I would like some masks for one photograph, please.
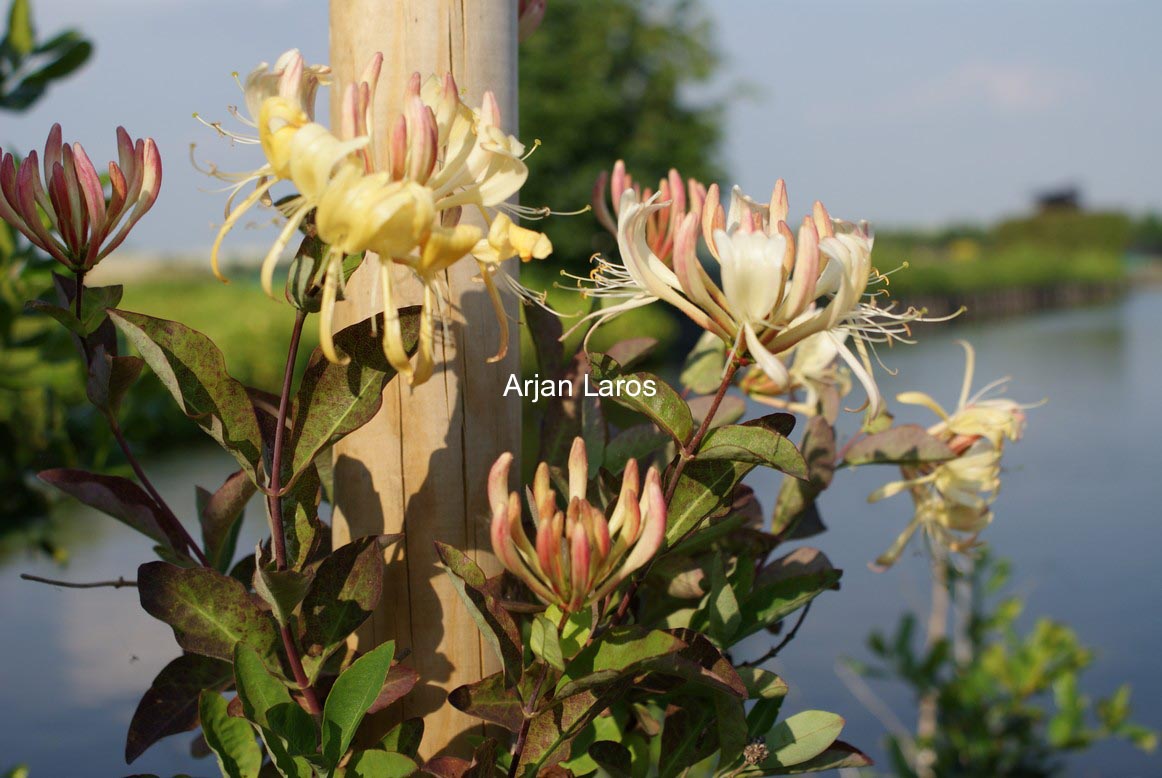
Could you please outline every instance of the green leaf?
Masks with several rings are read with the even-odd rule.
[[[568,697],[586,689],[612,682],[653,659],[677,652],[686,647],[686,643],[672,634],[658,630],[649,630],[636,626],[613,627],[585,648],[566,666],[564,675],[559,682],[554,693],[554,697]]]
[[[345,778],[406,778],[419,770],[419,766],[414,760],[403,754],[377,750],[366,750],[356,754],[346,768]]]
[[[668,384],[653,374],[642,372],[623,374],[621,366],[611,356],[593,353],[590,357],[592,374],[599,384],[597,388],[601,393],[600,381],[612,381],[616,393],[610,398],[622,405],[645,415],[678,443],[684,444],[693,433],[693,419],[688,405]],[[653,396],[647,395],[650,386],[653,390]],[[636,382],[636,386],[629,382]]]
[[[116,417],[119,413],[121,404],[126,393],[138,379],[145,364],[141,358],[134,356],[111,356],[106,353],[103,345],[97,344],[90,355],[86,385],[86,394],[92,404],[107,415]]]
[[[7,36],[4,40],[4,49],[11,54],[13,62],[18,62],[32,52],[35,40],[35,36],[29,0],[13,0],[9,11]]]
[[[688,704],[675,708],[666,716],[661,739],[661,748],[658,764],[658,775],[662,778],[676,778],[684,773],[686,769],[699,762],[717,750],[716,734],[714,729],[715,709],[700,699],[690,699]]]
[[[738,635],[739,639],[773,625],[805,605],[824,591],[837,588],[843,572],[832,566],[827,557],[816,549],[803,547],[767,565],[751,590],[740,603],[743,622]]]
[[[457,592],[486,640],[501,661],[508,683],[514,685],[518,683],[523,671],[523,644],[520,631],[510,615],[495,597],[483,590],[486,580],[484,573],[469,556],[450,546],[437,541],[436,550],[449,575]]]
[[[734,488],[753,468],[751,464],[721,460],[695,461],[684,469],[676,488],[667,513],[666,546],[672,546],[706,519],[731,502]]]
[[[239,470],[226,478],[221,487],[213,494],[200,487],[196,488],[196,502],[205,553],[211,565],[221,572],[227,572],[233,560],[241,521],[247,504],[256,491],[256,487],[243,470]]]
[[[834,429],[823,417],[815,416],[809,421],[803,435],[801,447],[807,468],[807,480],[787,478],[782,483],[772,518],[771,532],[782,537],[792,537],[798,525],[805,525],[812,513],[815,499],[831,484],[835,467],[836,450]]]
[[[125,748],[125,763],[131,764],[156,742],[167,736],[191,730],[198,726],[199,697],[203,690],[219,690],[226,687],[233,677],[230,663],[194,654],[183,654],[166,665],[158,674],[136,708],[129,726]]]
[[[765,736],[765,743],[771,754],[759,767],[789,767],[799,765],[821,754],[836,741],[846,722],[837,714],[816,710],[801,711],[778,724]]]
[[[531,627],[530,648],[534,655],[558,670],[565,671],[565,661],[562,653],[559,636],[556,625],[539,613],[534,619]]]
[[[92,44],[84,40],[76,40],[56,47],[57,55],[47,64],[31,73],[23,79],[18,89],[28,89],[41,91],[52,81],[62,79],[70,75],[84,65],[91,56],[93,49]],[[44,47],[40,47],[42,54],[49,52]]]
[[[848,768],[856,769],[873,765],[873,761],[865,754],[853,746],[843,741],[836,741],[821,753],[814,757],[791,767],[774,769],[760,774],[773,775],[813,774],[833,770]],[[741,775],[755,775],[756,773],[745,771]]]
[[[270,672],[256,652],[240,642],[235,646],[234,659],[234,678],[245,717],[260,728],[279,737],[289,754],[306,755],[316,752],[317,734],[313,719],[300,705],[293,700],[286,686]],[[269,744],[269,737],[264,734],[264,738]]]
[[[404,721],[394,727],[381,739],[379,746],[386,751],[402,753],[413,758],[417,758],[418,750],[422,739],[424,728],[423,718],[412,718]]]
[[[334,337],[337,348],[351,358],[346,365],[337,365],[327,360],[319,349],[312,355],[295,398],[295,421],[290,443],[291,456],[291,480],[311,464],[320,451],[367,423],[380,408],[384,386],[395,376],[395,371],[387,361],[374,330],[382,331],[382,321],[376,325],[374,319],[368,319],[337,332]],[[410,352],[415,346],[419,329],[420,307],[414,306],[399,311],[405,348]]]
[[[945,461],[955,458],[955,453],[943,442],[929,434],[923,427],[913,424],[897,425],[885,431],[869,435],[857,441],[850,446],[840,466],[851,466],[863,464],[888,464],[911,465]]]
[[[266,565],[258,565],[253,578],[253,584],[256,594],[269,604],[276,619],[282,625],[288,625],[294,611],[303,600],[309,590],[314,578],[314,571],[277,570],[271,569]]]
[[[629,685],[628,679],[603,689],[600,693],[590,690],[560,700],[534,717],[529,724],[525,747],[522,753],[517,774],[525,778],[538,775],[540,768],[557,763],[568,757],[571,743],[592,720],[623,694]]]
[[[206,690],[200,696],[199,715],[204,739],[217,758],[219,768],[225,778],[258,778],[262,762],[262,753],[250,724],[244,719],[231,717],[228,712],[226,700],[216,691]]]
[[[303,640],[305,652],[304,665],[309,678],[313,680],[325,661],[371,614],[381,598],[383,571],[383,549],[388,543],[398,541],[399,535],[391,536],[366,536],[341,547],[324,559],[318,568],[313,583],[302,602]]]
[[[525,719],[522,701],[515,688],[507,685],[503,672],[497,672],[477,682],[458,687],[448,694],[448,700],[455,708],[474,717],[500,725],[513,732],[518,732]]]
[[[727,425],[712,430],[707,434],[698,450],[696,457],[701,460],[727,460],[769,467],[798,478],[806,478],[807,470],[804,458],[788,439],[774,431],[761,426]]]
[[[138,572],[138,587],[141,605],[149,614],[171,626],[178,644],[188,651],[228,661],[233,661],[235,643],[242,642],[255,650],[267,661],[277,666],[281,643],[273,618],[259,609],[244,586],[234,579],[205,567],[182,568],[163,562],[150,562],[140,566]]]
[[[739,667],[737,671],[747,690],[748,699],[781,699],[785,697],[789,690],[786,682],[775,673],[756,667]]]
[[[695,393],[705,395],[715,393],[720,385],[725,372],[726,354],[726,343],[716,335],[707,331],[700,338],[685,360],[679,379],[681,383]]]
[[[606,446],[603,466],[614,474],[621,473],[630,459],[645,459],[663,448],[670,440],[669,436],[659,430],[653,424],[641,424],[623,430],[612,438]]]
[[[711,634],[719,645],[729,646],[741,623],[741,616],[737,599],[725,572],[721,555],[714,555],[710,565],[710,579],[711,589],[708,602]]]
[[[742,700],[732,696],[723,694],[713,694],[713,702],[719,751],[721,756],[721,763],[728,764],[734,761],[742,752],[748,741],[746,712]]]
[[[368,709],[374,702],[387,677],[395,651],[394,641],[388,641],[359,658],[339,676],[327,697],[324,707],[322,722],[322,760],[330,767],[336,767],[346,752],[358,726]]]
[[[80,502],[120,521],[149,538],[169,548],[174,548],[175,542],[162,529],[161,510],[151,496],[134,482],[122,477],[96,474],[70,468],[59,468],[40,472],[37,477],[45,483],[74,498]],[[186,548],[182,538],[177,544],[179,548]]]
[[[613,778],[630,778],[632,769],[632,755],[628,748],[616,741],[601,740],[589,745],[588,754],[596,764]]]
[[[262,457],[264,445],[251,400],[243,385],[228,375],[222,354],[207,336],[178,323],[120,310],[109,310],[109,317],[139,352],[174,398],[183,412],[232,454],[251,478],[257,482],[257,467]]]

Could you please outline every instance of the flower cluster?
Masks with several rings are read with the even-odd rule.
[[[33,150],[18,166],[13,155],[0,149],[0,217],[24,235],[29,241],[75,273],[85,273],[120,246],[132,228],[152,207],[158,196],[162,177],[161,159],[154,141],[148,138],[134,141],[122,127],[117,128],[118,161],[108,163],[109,197],[94,165],[79,143],[64,144],[60,124],[54,124],[49,133],[43,154],[43,179],[39,170],[41,161]]]
[[[269,190],[281,180],[293,185],[297,194],[278,203],[287,221],[263,262],[262,281],[270,295],[276,263],[296,230],[311,216],[315,234],[328,248],[322,271],[320,338],[324,352],[331,361],[343,361],[331,338],[333,311],[343,283],[343,257],[367,252],[376,255],[385,308],[384,351],[392,365],[416,384],[426,381],[434,371],[434,327],[448,301],[444,271],[471,253],[495,306],[502,333],[498,360],[505,355],[508,323],[499,298],[498,281],[521,295],[526,292],[498,268],[507,258],[544,259],[553,247],[543,234],[517,226],[509,215],[533,213],[505,203],[527,180],[524,145],[503,131],[498,102],[487,92],[477,109],[464,104],[452,75],[424,80],[415,73],[406,86],[401,112],[390,120],[382,149],[371,147],[373,103],[383,58],[377,54],[358,82],[343,89],[340,128],[335,132],[314,120],[314,98],[319,86],[329,82],[329,69],[320,66],[306,67],[297,51],[282,55],[271,71],[264,63],[243,84],[252,118],[242,119],[255,127],[266,161],[259,169],[242,174],[211,173],[236,183],[226,217],[212,251],[215,270],[222,240],[248,209],[269,197]],[[396,309],[392,267],[408,268],[424,287],[418,353],[414,369],[405,349]],[[480,213],[489,229],[460,223],[465,207]],[[253,182],[256,189],[234,207],[233,200],[242,187]]]
[[[543,462],[538,466],[528,500],[536,528],[532,541],[526,534],[521,515],[521,501],[517,492],[508,490],[508,477],[513,457],[505,452],[492,467],[487,488],[492,512],[491,539],[494,552],[507,570],[526,584],[542,601],[573,613],[610,594],[625,578],[648,562],[663,544],[666,526],[666,510],[657,469],[651,467],[641,485],[636,461],[630,458],[624,471],[620,493],[608,516],[587,500],[588,462],[584,440],[575,438],[569,457],[567,505],[562,509],[551,486],[549,466]]]
[[[740,381],[740,388],[752,398],[765,404],[810,416],[818,415],[821,411],[820,402],[826,390],[833,389],[836,401],[846,396],[852,388],[850,372],[839,364],[839,348],[849,335],[842,331],[833,338],[830,333],[821,332],[805,338],[779,357],[787,364],[788,379],[785,384],[776,383],[757,366],[748,371]]]
[[[705,187],[672,173],[655,194],[635,187],[619,162],[610,181],[618,220],[614,226],[600,193],[598,215],[617,235],[620,263],[599,258],[590,279],[579,279],[586,294],[618,301],[583,320],[597,319],[595,327],[624,311],[660,300],[672,305],[731,347],[730,359],[751,358],[775,385],[785,390],[793,382],[785,361],[793,347],[817,334],[826,337],[866,390],[872,416],[882,410],[882,400],[872,374],[866,343],[889,342],[907,336],[909,322],[921,319],[921,312],[877,306],[868,286],[882,278],[871,265],[872,236],[868,226],[833,220],[819,201],[795,232],[789,227],[786,185],[779,179],[768,203],[759,203],[734,187],[727,210],[721,206],[718,185]],[[721,286],[708,274],[699,257],[700,244],[717,263]]]
[[[978,534],[993,521],[991,506],[999,491],[1001,461],[1005,442],[1019,440],[1024,427],[1026,407],[1008,398],[986,396],[1008,380],[995,381],[970,396],[975,357],[972,345],[959,341],[966,352],[966,370],[958,405],[950,414],[930,396],[921,392],[906,392],[896,396],[899,402],[927,407],[941,419],[928,429],[928,433],[947,444],[957,457],[943,462],[900,467],[904,479],[887,484],[869,496],[869,503],[909,490],[915,506],[913,519],[888,550],[875,561],[879,567],[888,567],[894,563],[917,529],[923,528],[932,541],[959,553],[976,545]]]

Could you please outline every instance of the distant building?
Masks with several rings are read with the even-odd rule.
[[[1045,190],[1037,194],[1035,198],[1037,212],[1054,212],[1069,211],[1073,212],[1081,210],[1081,193],[1079,188],[1075,186],[1069,186],[1056,189]]]

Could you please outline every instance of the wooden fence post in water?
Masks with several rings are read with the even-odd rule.
[[[482,638],[439,564],[433,544],[438,540],[468,551],[489,574],[500,570],[489,550],[486,478],[490,465],[502,451],[520,452],[520,398],[503,396],[504,383],[520,368],[516,327],[512,327],[507,358],[491,365],[485,361],[496,351],[500,331],[474,261],[459,262],[446,274],[451,296],[451,324],[446,337],[437,337],[437,373],[425,384],[412,389],[403,378],[394,380],[385,391],[383,407],[373,421],[335,446],[335,498],[334,537],[336,546],[364,534],[405,532],[405,540],[388,550],[382,604],[360,634],[361,649],[394,638],[399,650],[410,649],[409,664],[421,674],[421,685],[403,701],[403,717],[426,716],[423,756],[448,751],[465,756],[464,733],[481,731],[479,722],[460,713],[444,702],[448,691],[498,670],[500,664]],[[452,73],[468,102],[477,106],[485,89],[496,94],[507,132],[517,132],[516,0],[331,0],[331,61],[338,89],[356,80],[375,51],[386,57],[376,96],[373,143],[382,150],[390,116],[398,112],[407,78],[418,70],[422,75]],[[374,294],[376,261],[369,261],[353,276],[336,317],[339,328],[382,310],[382,298]],[[403,304],[419,303],[419,285],[399,273]],[[517,303],[509,300],[509,314],[515,322]]]

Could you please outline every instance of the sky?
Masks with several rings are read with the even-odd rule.
[[[724,155],[732,181],[765,200],[778,176],[787,179],[793,212],[806,212],[815,198],[824,201],[833,215],[889,226],[936,226],[952,222],[983,222],[1025,211],[1037,190],[1073,184],[1081,187],[1087,205],[1140,211],[1161,210],[1162,60],[1154,52],[1162,18],[1162,2],[1121,0],[1083,3],[1071,0],[839,2],[790,3],[773,0],[704,0],[724,59],[722,73],[698,93],[727,100]],[[327,61],[327,3],[317,0],[35,0],[36,21],[43,37],[65,26],[77,26],[97,44],[94,59],[77,77],[55,87],[32,112],[0,117],[0,142],[22,150],[40,146],[53,120],[63,123],[66,140],[80,140],[94,161],[113,158],[115,126],[156,139],[166,164],[162,194],[152,213],[135,228],[127,249],[188,255],[206,252],[223,217],[224,195],[190,164],[189,145],[197,142],[196,158],[229,169],[253,168],[253,149],[234,148],[192,118],[192,112],[227,120],[226,107],[240,99],[231,75],[297,46],[310,61]],[[231,237],[234,252],[267,243],[269,230]],[[550,127],[537,134],[551,144]]]

